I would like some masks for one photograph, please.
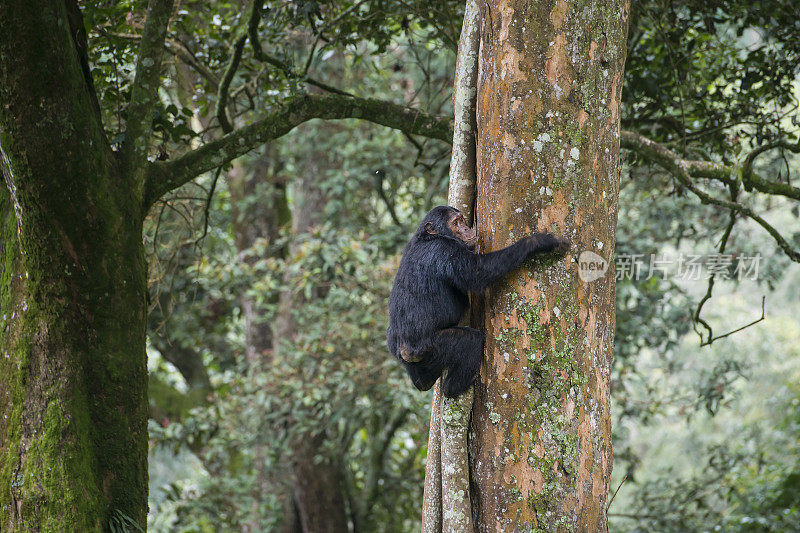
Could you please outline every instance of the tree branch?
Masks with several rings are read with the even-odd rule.
[[[458,51],[453,92],[453,103],[455,122],[449,177],[449,187],[448,194],[449,204],[461,211],[468,223],[472,224],[474,203],[476,195],[476,186],[477,164],[476,160],[477,108],[477,86],[480,34],[478,4],[476,0],[467,0]]]
[[[710,344],[713,340],[713,331],[709,323],[700,316],[704,305],[711,298],[715,281],[716,274],[712,273],[709,277],[708,282],[707,291],[703,298],[699,302],[694,315],[694,323],[693,327],[700,337],[701,345]],[[729,211],[729,222],[722,236],[718,250],[718,254],[724,254],[729,238],[737,220],[735,211]],[[703,335],[697,328],[697,324],[701,325],[708,331],[708,342],[704,343]],[[731,199],[735,201],[735,191]]]
[[[248,35],[248,31],[246,30],[241,32],[234,44],[232,53],[218,88],[216,110],[216,116],[221,126],[224,133],[229,133],[234,129],[227,116],[226,108],[228,99],[230,85],[237,70],[239,65]],[[261,0],[254,0],[251,10],[251,16],[249,21],[248,28],[252,27],[256,14],[260,12]]]
[[[102,122],[100,106],[90,68],[88,54],[88,42],[81,11],[76,0],[67,0],[65,4],[70,28],[70,33],[78,55],[80,60],[81,67],[94,110],[97,121]]]
[[[709,178],[721,181],[731,186],[736,182],[731,176],[733,169],[722,164],[710,162],[686,160],[681,158],[675,153],[665,147],[634,132],[622,131],[620,139],[622,147],[636,152],[647,160],[660,166],[672,174],[686,188],[699,198],[702,203],[720,206],[738,213],[753,220],[768,232],[788,257],[795,262],[800,262],[800,251],[795,250],[791,246],[778,231],[761,217],[749,208],[739,203],[716,198],[697,187],[691,177],[698,177]],[[798,191],[797,199],[800,199],[800,191]]]
[[[203,173],[225,164],[261,145],[284,135],[300,124],[313,119],[339,119],[358,118],[399,130],[403,132],[441,140],[450,143],[452,134],[452,122],[449,118],[435,116],[410,108],[379,100],[351,97],[333,94],[321,96],[303,95],[288,98],[271,109],[267,116],[249,125],[239,129],[171,161],[150,163],[144,200],[148,206],[166,193],[179,187]]]
[[[122,148],[123,170],[129,173],[146,160],[152,128],[152,121],[155,103],[158,99],[158,92],[160,85],[160,76],[165,37],[174,0],[150,0],[139,50],[136,69],[127,116],[125,137]]]
[[[199,61],[186,44],[177,39],[171,38],[167,38],[165,41],[167,51],[171,52],[175,56],[188,65],[204,78],[213,89],[217,91],[219,84],[219,80],[215,74],[207,67]],[[131,33],[127,33],[109,32],[101,28],[97,30],[98,34],[104,35],[113,38],[124,40],[138,41],[142,39],[142,35]]]
[[[623,130],[620,137],[621,147],[636,152],[647,160],[660,166],[674,175],[680,174],[689,177],[693,177],[713,179],[730,185],[735,181],[731,176],[731,169],[719,163],[695,160],[687,160],[682,158],[677,154],[663,145],[632,131]]]
[[[714,162],[684,159],[674,152],[663,145],[632,131],[623,130],[620,137],[621,147],[635,152],[672,173],[679,172],[684,173],[691,177],[713,179],[729,185],[738,180],[738,168]],[[764,179],[753,172],[753,162],[757,156],[769,150],[777,148],[787,149],[795,153],[800,153],[800,144],[791,144],[784,142],[775,142],[755,149],[748,156],[742,166],[741,171],[742,183],[747,191],[754,189],[765,194],[779,195],[800,201],[800,189],[791,185]]]
[[[409,411],[406,407],[401,407],[390,417],[388,423],[384,425],[379,434],[374,435],[370,445],[369,466],[365,479],[362,495],[363,513],[360,518],[363,519],[370,515],[376,502],[379,490],[379,480],[384,471],[384,464],[386,455],[389,450],[393,438],[407,418]]]
[[[214,90],[217,90],[219,85],[219,79],[207,66],[200,62],[186,44],[177,39],[166,39],[167,48],[172,54],[195,70],[199,74],[203,77]]]
[[[746,159],[742,167],[742,180],[745,190],[750,191],[753,189],[769,194],[780,195],[795,199],[800,201],[800,189],[791,185],[764,179],[757,175],[753,170],[753,163],[758,156],[767,151],[777,148],[788,150],[794,153],[800,153],[800,140],[795,144],[787,143],[783,141],[778,141],[758,147],[750,153]]]
[[[728,337],[743,330],[753,326],[765,320],[765,296],[762,296],[762,312],[760,317],[746,324],[728,332],[724,334],[709,338],[706,342],[702,342],[700,346],[710,345],[715,341],[724,338]]]
[[[320,81],[307,76],[308,64],[302,75],[298,75],[294,70],[290,64],[272,55],[265,53],[261,45],[258,33],[258,27],[260,22],[261,10],[261,4],[255,1],[248,27],[248,33],[254,56],[257,60],[267,63],[280,69],[288,76],[295,77],[301,79],[310,85],[315,86],[327,92],[343,95],[352,96],[352,94]],[[313,56],[313,52],[309,59],[309,65]]]
[[[400,221],[396,213],[395,207],[394,205],[384,190],[383,184],[385,177],[385,171],[381,169],[375,172],[375,185],[380,197],[384,203],[390,216],[395,224],[400,228],[405,229],[405,225]]]

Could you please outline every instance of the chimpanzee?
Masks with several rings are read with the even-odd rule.
[[[446,368],[446,374],[442,383],[442,393],[448,397],[455,397],[465,392],[477,376],[484,349],[484,333],[476,329],[457,326],[468,306],[468,291],[480,292],[537,253],[564,252],[569,248],[569,240],[546,233],[533,234],[504,249],[483,255],[476,253],[477,235],[457,209],[447,206],[438,206],[428,213],[405,248],[389,299],[390,320],[387,336],[389,349],[405,367],[414,385],[421,391],[428,391]]]

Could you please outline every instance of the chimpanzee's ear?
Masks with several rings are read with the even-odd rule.
[[[434,228],[432,222],[428,222],[425,226],[425,231],[429,234],[437,234],[437,230],[436,232]]]

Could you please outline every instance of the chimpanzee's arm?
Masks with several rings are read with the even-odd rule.
[[[520,266],[523,262],[538,253],[545,253],[560,250],[565,251],[568,247],[568,242],[564,239],[545,233],[537,233],[520,240],[506,248],[483,255],[478,254],[466,253],[455,263],[453,271],[454,283],[460,290],[480,292],[495,281],[503,277]]]

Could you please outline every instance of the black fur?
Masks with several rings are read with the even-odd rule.
[[[468,291],[480,292],[537,253],[562,252],[570,247],[567,240],[548,234],[533,234],[504,249],[483,255],[477,253],[449,229],[448,221],[459,212],[449,206],[438,206],[428,213],[405,248],[389,299],[390,322],[387,334],[389,350],[405,367],[414,385],[420,390],[429,390],[446,368],[447,372],[441,384],[444,396],[455,397],[466,391],[477,376],[484,346],[484,334],[477,329],[457,326],[469,304]]]

